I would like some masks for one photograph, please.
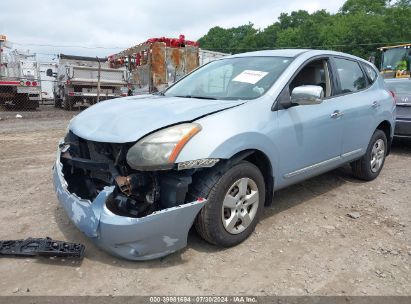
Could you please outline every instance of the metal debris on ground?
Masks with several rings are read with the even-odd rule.
[[[346,215],[353,219],[357,219],[362,216],[361,215],[359,212],[353,212],[349,213]]]
[[[46,238],[30,238],[22,240],[12,240],[0,241],[0,256],[29,256],[33,257],[37,256],[54,257],[61,257],[81,259],[84,257],[85,250],[85,246],[81,244],[77,243],[72,243],[61,241],[52,240],[52,239],[48,237]]]

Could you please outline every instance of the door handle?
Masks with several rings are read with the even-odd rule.
[[[343,113],[338,110],[334,111],[330,116],[331,118],[336,119],[343,116],[345,114]]]
[[[374,108],[378,108],[380,105],[380,103],[376,101],[373,102],[371,107]]]

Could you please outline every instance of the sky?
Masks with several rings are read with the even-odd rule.
[[[343,5],[344,0],[227,0],[205,0],[201,1],[189,0],[148,0],[144,1],[134,0],[39,0],[35,1],[13,0],[1,0],[0,7],[0,34],[6,34],[13,48],[35,51],[41,58],[52,58],[54,54],[63,53],[67,54],[91,56],[106,56],[140,43],[152,37],[177,37],[181,34],[185,35],[187,40],[196,40],[206,34],[211,27],[220,26],[225,28],[238,26],[252,22],[256,28],[262,29],[277,21],[278,16],[283,12],[289,13],[296,10],[303,9],[311,13],[322,8],[334,14]]]

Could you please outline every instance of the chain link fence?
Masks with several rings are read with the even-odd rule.
[[[181,36],[179,39],[159,38],[152,39],[114,55],[104,58],[59,54],[55,62],[38,62],[35,56],[29,52],[14,50],[0,56],[0,111],[7,111],[14,110],[27,111],[38,110],[40,105],[47,105],[66,110],[79,110],[104,100],[133,95],[138,95],[162,91],[170,85],[192,71],[200,65],[229,54],[201,50],[194,42],[186,41],[181,42]]]
[[[8,111],[13,110],[28,111],[39,110],[39,105],[47,105],[66,110],[79,110],[104,100],[133,95],[138,95],[162,91],[170,85],[203,64],[229,54],[227,54],[199,49],[198,44],[192,41],[185,41],[183,35],[179,39],[167,38],[154,38],[118,53],[104,58],[60,54],[50,62],[38,62],[36,55],[28,51],[14,50],[4,53],[0,52],[0,111]],[[2,42],[0,39],[0,51]]]
[[[66,110],[80,110],[104,100],[131,95],[126,68],[115,69],[110,67],[107,58],[100,58],[60,55],[58,63],[39,63],[28,55],[15,52],[8,57],[4,56],[0,66],[0,111],[28,111],[39,110],[40,105],[52,106]]]
[[[39,110],[41,105],[59,108],[63,110],[80,110],[104,100],[133,95],[125,81],[119,85],[115,83],[119,77],[113,77],[107,72],[104,79],[97,77],[93,79],[80,78],[60,81],[56,80],[47,80],[20,78],[16,78],[10,79],[0,78],[0,111],[34,111]],[[83,74],[89,74],[93,71],[82,71]]]
[[[33,79],[11,78],[2,77],[0,80],[0,108],[2,111],[13,110],[33,110],[37,109],[42,101],[41,81],[37,79]]]

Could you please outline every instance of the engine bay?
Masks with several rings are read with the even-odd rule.
[[[124,144],[100,143],[80,138],[70,131],[60,146],[61,153],[60,160],[63,166],[63,173],[68,185],[67,190],[81,198],[93,201],[100,192],[107,186],[116,186],[106,203],[107,208],[116,215],[138,218],[146,216],[156,211],[180,205],[186,203],[186,195],[195,169],[182,170],[144,171],[133,170],[127,163],[126,158],[127,151],[134,143]]]

